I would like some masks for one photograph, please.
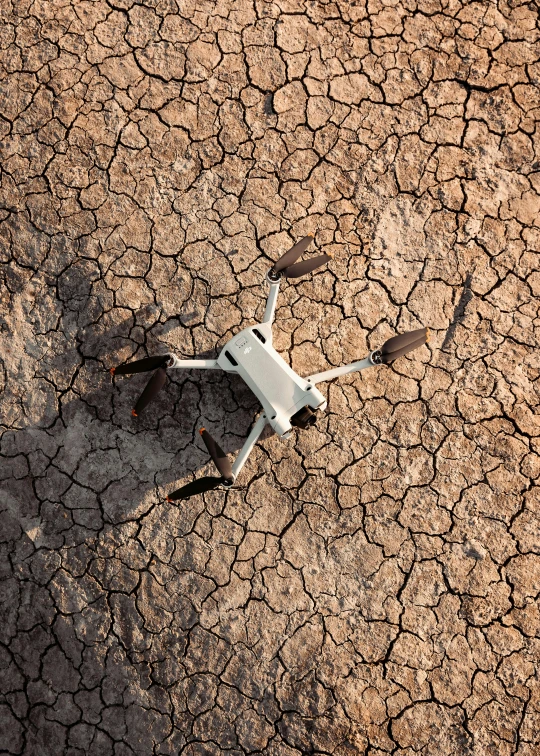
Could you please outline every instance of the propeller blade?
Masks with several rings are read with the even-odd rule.
[[[184,499],[194,495],[200,494],[215,488],[223,482],[221,477],[215,477],[207,476],[193,481],[178,489],[167,496],[166,498],[168,502]]]
[[[165,385],[167,378],[165,369],[161,367],[156,371],[147,384],[132,411],[132,416],[137,417],[141,412]]]
[[[330,260],[331,256],[327,254],[323,254],[314,258],[308,259],[287,267],[284,271],[284,275],[288,278],[296,278],[312,272]]]
[[[384,364],[388,364],[392,362],[398,358],[412,351],[425,344],[427,339],[423,335],[422,337],[413,342],[406,345],[399,349],[388,354],[382,354],[381,362]]]
[[[203,427],[200,431],[202,438],[214,463],[224,479],[227,481],[232,481],[233,479],[232,465],[224,452],[219,445]]]
[[[273,272],[277,273],[296,262],[296,261],[307,248],[313,240],[313,234],[309,234],[301,239],[276,262],[273,267]]]
[[[382,356],[398,351],[421,338],[427,339],[428,333],[428,328],[422,328],[395,336],[385,342],[381,349]]]
[[[110,373],[113,375],[122,375],[148,372],[164,366],[169,361],[169,355],[158,356],[145,358],[110,369]]]

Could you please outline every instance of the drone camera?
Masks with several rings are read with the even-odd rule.
[[[290,420],[291,425],[297,427],[301,429],[306,429],[315,424],[316,420],[316,416],[309,406],[306,405],[292,416]]]

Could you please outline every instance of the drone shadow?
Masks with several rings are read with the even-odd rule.
[[[151,335],[156,346],[139,349],[126,359],[115,357],[134,345],[129,336],[134,319],[130,317],[105,330],[90,327],[79,333],[75,344],[66,344],[61,354],[40,365],[38,376],[61,374],[68,366],[77,365],[71,385],[58,397],[51,393],[41,411],[21,427],[6,430],[2,437],[2,452],[11,458],[20,449],[30,459],[38,445],[50,462],[41,470],[18,478],[6,477],[0,484],[0,508],[17,521],[37,545],[56,548],[94,535],[107,523],[117,523],[139,519],[169,492],[199,475],[203,467],[205,474],[216,474],[197,429],[204,425],[227,452],[234,456],[243,445],[260,407],[258,401],[239,376],[218,370],[170,370],[168,383],[152,403],[135,419],[130,412],[152,373],[111,378],[108,368],[148,355],[176,351],[155,339],[171,331],[170,325]],[[195,359],[217,358],[218,347],[192,355],[177,355]],[[261,441],[274,434],[268,426],[261,436]],[[175,327],[185,328],[180,314]],[[70,526],[76,526],[77,534],[70,535]]]

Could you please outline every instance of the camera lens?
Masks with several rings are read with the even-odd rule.
[[[290,418],[291,425],[304,429],[312,425],[316,422],[316,417],[310,407],[305,406]]]

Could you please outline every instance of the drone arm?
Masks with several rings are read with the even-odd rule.
[[[180,360],[174,355],[170,355],[174,362],[169,367],[169,369],[182,369],[180,368],[189,369],[216,369],[220,368],[217,360],[210,359],[206,360]]]
[[[354,362],[349,364],[309,376],[306,380],[312,384],[331,380],[335,378],[346,374],[360,371],[378,364],[372,360],[372,354],[362,360]]]
[[[262,414],[257,420],[236,459],[232,467],[234,478],[238,476],[254,446],[258,440],[267,422],[266,415]]]
[[[262,323],[273,323],[277,298],[279,292],[280,282],[279,277],[276,282],[267,276],[270,286],[266,306]]]

